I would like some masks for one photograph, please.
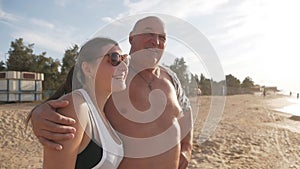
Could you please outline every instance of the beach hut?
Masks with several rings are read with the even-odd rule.
[[[279,91],[276,86],[271,86],[269,87],[265,86],[264,89],[265,90],[267,95],[276,95],[277,91],[278,93]]]
[[[29,72],[11,71],[0,71],[0,101],[3,102],[14,102],[33,101],[37,101],[42,100],[42,82],[44,79],[44,74],[42,73]]]

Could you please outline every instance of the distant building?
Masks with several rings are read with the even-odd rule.
[[[271,95],[276,94],[279,90],[278,91],[277,87],[273,86],[274,87],[269,87],[265,86],[263,87],[267,95]]]
[[[272,87],[263,86],[257,85],[252,86],[254,87],[248,88],[244,88],[241,90],[241,94],[247,94],[262,95],[272,95],[276,94],[279,90],[278,91],[277,87],[272,86]]]
[[[29,72],[11,71],[0,71],[0,101],[3,102],[12,102],[33,101],[37,101],[42,100],[42,82],[44,79],[44,74],[42,73]]]

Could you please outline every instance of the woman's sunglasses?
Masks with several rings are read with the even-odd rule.
[[[109,56],[109,59],[112,66],[118,66],[121,62],[122,61],[127,65],[129,64],[130,56],[130,55],[125,54],[123,55],[118,54],[120,53],[114,52],[112,53],[107,54],[104,56]]]

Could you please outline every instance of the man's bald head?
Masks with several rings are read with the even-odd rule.
[[[165,34],[165,25],[161,19],[155,16],[150,16],[143,18],[137,21],[133,28],[133,30],[131,32],[132,35],[135,35],[145,33],[150,33]]]

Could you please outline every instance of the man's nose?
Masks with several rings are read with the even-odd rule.
[[[157,34],[153,34],[151,38],[151,43],[152,43],[154,47],[158,47],[160,44],[159,35]]]

